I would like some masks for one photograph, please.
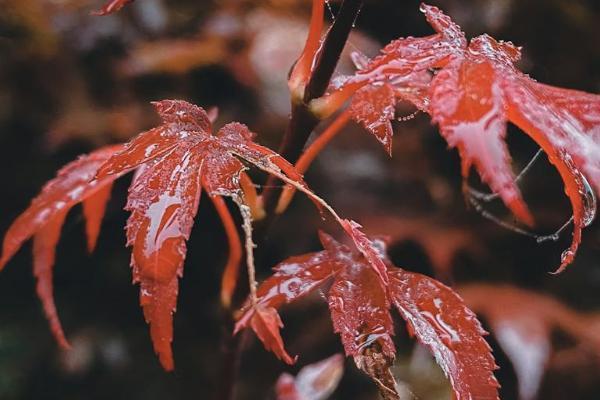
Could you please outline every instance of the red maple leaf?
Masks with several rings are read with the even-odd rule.
[[[227,304],[235,285],[241,252],[238,234],[222,196],[231,197],[238,205],[243,217],[249,268],[253,268],[252,259],[251,219],[256,210],[254,188],[243,171],[247,168],[244,161],[277,176],[307,193],[301,177],[290,164],[274,152],[253,142],[253,135],[244,124],[232,123],[224,126],[215,135],[211,134],[211,121],[204,110],[185,101],[165,100],[154,104],[162,120],[161,125],[139,135],[127,144],[100,149],[69,164],[61,170],[56,178],[49,182],[27,210],[17,218],[5,236],[0,267],[4,266],[27,239],[34,237],[34,269],[38,282],[38,291],[55,335],[63,347],[68,345],[57,317],[52,296],[52,268],[54,261],[54,251],[66,213],[74,205],[82,201],[87,222],[88,246],[91,251],[95,244],[112,182],[121,175],[136,169],[126,207],[131,213],[127,223],[127,244],[133,248],[131,262],[135,282],[140,283],[140,301],[151,330],[154,347],[165,369],[172,370],[172,318],[178,294],[178,279],[182,274],[188,239],[199,202],[201,190],[205,190],[213,202],[224,223],[232,249],[223,280],[223,299]]]
[[[408,272],[392,265],[385,255],[385,244],[381,240],[371,241],[364,236],[362,247],[368,246],[373,254],[378,254],[381,262],[385,263],[388,286],[383,285],[371,263],[362,251],[353,251],[322,232],[321,241],[325,250],[290,258],[278,264],[274,269],[275,273],[261,284],[257,291],[257,306],[249,305],[236,325],[236,330],[254,326],[253,321],[258,318],[257,307],[274,309],[303,297],[328,282],[334,281],[326,294],[335,331],[340,334],[346,355],[353,356],[357,365],[371,375],[382,386],[381,369],[385,368],[389,373],[389,367],[395,356],[395,347],[392,339],[394,332],[390,308],[394,306],[407,323],[410,332],[431,351],[450,380],[458,399],[479,398],[496,399],[498,385],[492,373],[496,367],[489,347],[483,337],[485,333],[474,315],[464,304],[461,298],[451,289],[437,281],[424,275]],[[282,352],[286,354],[279,335],[279,327],[272,323],[271,330],[277,331],[277,342],[270,339],[266,340],[257,332],[265,347],[273,350],[281,358]],[[395,390],[391,383],[383,386],[386,391]]]
[[[421,8],[436,34],[421,38],[403,38],[392,42],[382,50],[382,54],[370,61],[359,58],[359,69],[354,76],[339,78],[340,83],[328,96],[316,100],[312,106],[316,112],[326,115],[338,109],[350,96],[354,95],[349,109],[352,117],[369,129],[390,151],[392,130],[390,124],[397,99],[410,101],[418,108],[429,113],[450,146],[458,149],[462,164],[462,173],[465,182],[473,165],[483,179],[520,221],[532,226],[533,218],[522,198],[510,164],[511,160],[505,141],[506,123],[511,122],[519,127],[541,147],[560,174],[573,209],[574,227],[572,245],[564,252],[558,271],[562,271],[573,259],[581,239],[582,228],[590,224],[594,217],[596,205],[593,189],[588,183],[588,178],[597,192],[600,188],[600,95],[542,85],[519,71],[514,65],[521,57],[520,49],[509,42],[498,41],[485,34],[468,41],[458,25],[436,7],[423,4]]]

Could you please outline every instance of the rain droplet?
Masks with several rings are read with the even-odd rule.
[[[597,202],[596,197],[593,190],[584,175],[580,174],[581,180],[583,184],[583,189],[584,189],[582,194],[584,203],[583,218],[583,223],[584,227],[589,226],[593,221],[595,217],[597,206]]]
[[[574,257],[574,252],[570,249],[566,249],[568,250],[563,251],[561,255],[561,263],[564,263],[573,257]]]
[[[550,235],[540,236],[536,237],[536,242],[538,243],[542,243],[548,241],[558,241],[559,237],[559,233],[555,233]]]

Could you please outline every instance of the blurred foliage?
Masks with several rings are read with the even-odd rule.
[[[303,43],[311,2],[302,0],[247,0],[199,1],[138,0],[114,16],[92,17],[88,13],[101,5],[98,0],[4,0],[0,23],[0,172],[3,185],[0,220],[2,232],[60,166],[100,144],[121,141],[157,123],[148,101],[166,98],[181,98],[207,107],[219,106],[221,122],[243,121],[259,134],[259,142],[276,148],[285,126],[289,104],[285,78]],[[220,335],[219,280],[226,253],[224,236],[210,203],[204,201],[197,218],[202,221],[192,234],[175,322],[175,373],[163,373],[153,353],[128,266],[129,256],[122,227],[127,215],[122,209],[127,183],[120,182],[111,201],[96,254],[86,255],[79,209],[70,214],[59,245],[55,281],[58,308],[74,349],[62,355],[51,337],[35,295],[28,248],[20,252],[0,277],[0,399],[166,399],[209,398],[217,391]],[[559,242],[541,244],[496,226],[466,207],[460,192],[459,161],[422,114],[413,120],[396,124],[394,158],[388,159],[377,143],[354,126],[334,141],[306,177],[312,186],[343,213],[360,221],[372,234],[382,227],[394,240],[390,249],[394,264],[439,277],[450,283],[484,281],[490,284],[507,283],[549,294],[576,310],[590,312],[600,309],[599,231],[596,224],[584,232],[584,242],[574,265],[561,276],[548,275],[570,238],[565,234]],[[448,12],[471,36],[485,32],[524,46],[523,70],[542,82],[599,93],[600,89],[600,3],[593,0],[447,0],[431,2]],[[325,304],[317,295],[287,309],[285,336],[291,353],[301,355],[298,367],[289,370],[252,340],[242,356],[239,399],[273,398],[273,384],[284,369],[291,372],[342,349],[332,332]],[[366,0],[350,44],[371,55],[392,38],[430,33],[418,10],[418,1]],[[263,278],[274,263],[289,255],[316,249],[319,218],[305,200],[297,200],[286,215],[278,220],[267,242],[257,253]],[[541,388],[542,399],[594,399],[600,391],[596,358],[564,350],[551,356]],[[550,232],[568,218],[568,207],[558,176],[544,161],[536,164],[523,182],[524,194],[536,213],[539,231]],[[449,393],[440,371],[404,333],[398,334],[398,375],[408,391],[421,399],[448,399]],[[376,399],[375,388],[350,364],[333,399]],[[516,378],[509,360],[490,337],[498,358],[504,400],[516,398]],[[528,139],[509,133],[509,144],[518,169],[537,151]],[[333,14],[340,4],[331,1]],[[340,68],[350,68],[346,58]]]

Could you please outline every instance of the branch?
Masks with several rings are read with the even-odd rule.
[[[340,57],[356,18],[362,6],[362,0],[344,0],[337,16],[331,28],[327,33],[322,45],[301,102],[292,102],[291,116],[279,149],[278,153],[294,165],[298,160],[310,135],[319,122],[319,118],[310,111],[308,105],[310,101],[324,95]],[[240,352],[243,345],[242,334],[231,336],[234,316],[225,309],[224,324],[225,332],[223,336],[222,349],[224,357],[220,377],[220,391],[217,395],[218,400],[229,400],[233,398],[239,365]],[[267,216],[259,230],[259,240],[264,243],[268,227],[274,220],[276,206],[280,191],[276,186],[278,179],[271,176],[268,180],[262,195]],[[239,298],[244,286],[239,284],[234,297]]]
[[[291,117],[278,152],[293,165],[298,160],[310,135],[319,122],[319,118],[308,109],[308,102],[324,95],[340,57],[356,18],[362,6],[362,0],[344,0],[332,26],[327,33],[304,93],[303,101],[292,105]],[[267,214],[266,226],[270,224],[280,190],[275,188],[277,178],[269,178],[262,196]]]
[[[304,101],[307,105],[311,100],[323,96],[329,85],[330,81],[354,24],[362,5],[362,0],[344,0],[337,16],[322,45],[322,49],[318,56],[313,72],[305,91]]]

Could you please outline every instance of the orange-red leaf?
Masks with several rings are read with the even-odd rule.
[[[344,369],[343,363],[345,358],[340,354],[336,354],[330,357],[313,364],[310,364],[302,368],[296,377],[284,372],[279,378],[276,385],[277,400],[326,400],[336,389],[342,376]]]
[[[210,197],[221,220],[228,240],[229,254],[227,262],[222,276],[221,291],[221,299],[222,303],[225,307],[229,307],[238,281],[239,271],[242,255],[242,247],[240,238],[234,221],[223,199],[217,196],[210,196]]]
[[[370,267],[376,272],[385,287],[388,283],[388,279],[386,270],[386,266],[384,261],[385,257],[385,250],[381,248],[376,247],[372,241],[360,230],[361,226],[354,221],[348,220],[342,220],[341,222],[342,226],[346,232],[352,239],[357,248],[367,260]]]
[[[300,97],[304,95],[304,87],[308,82],[317,54],[321,41],[320,41],[323,25],[325,2],[324,0],[313,0],[312,5],[312,12],[309,33],[302,52],[295,64],[289,78],[288,85],[295,101],[302,101]]]

